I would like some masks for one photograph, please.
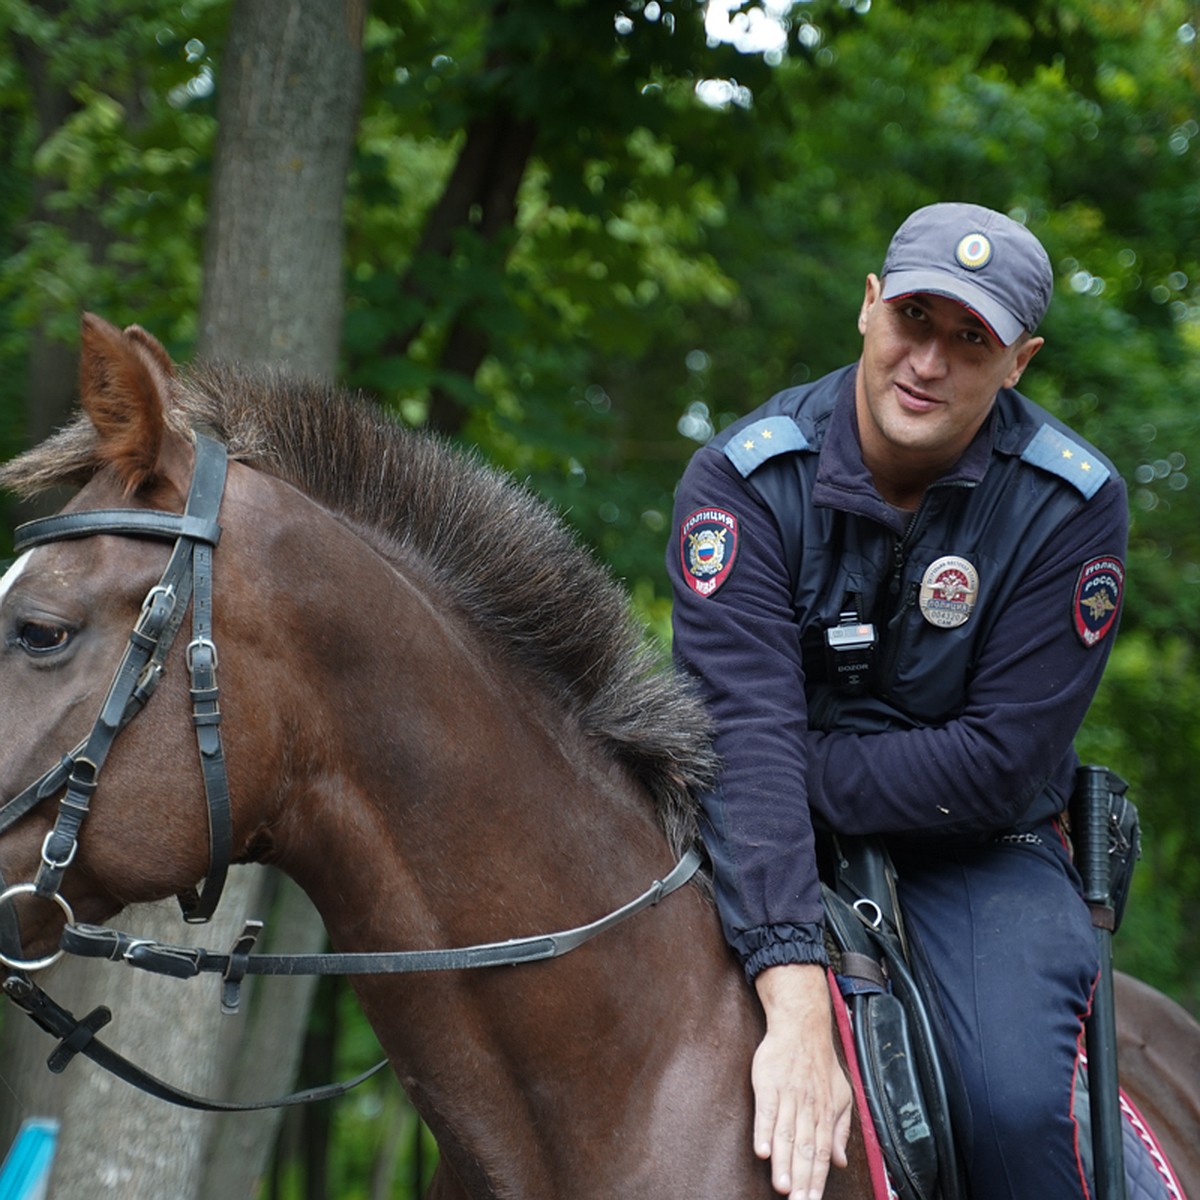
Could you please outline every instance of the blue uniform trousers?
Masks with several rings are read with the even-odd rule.
[[[1079,880],[1055,823],[1047,822],[1028,836],[971,847],[892,845],[900,895],[919,973],[940,1007],[942,1050],[958,1078],[951,1081],[953,1115],[972,1200],[1081,1200],[1093,1192],[1083,1173],[1072,1112],[1075,1074],[1082,1031],[1099,965],[1095,937]]]

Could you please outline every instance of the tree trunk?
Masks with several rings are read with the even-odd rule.
[[[444,260],[442,271],[450,270],[454,233],[469,228],[486,244],[495,245],[514,228],[519,188],[537,141],[537,123],[516,118],[497,100],[497,109],[472,121],[455,165],[440,198],[428,214],[420,241],[401,286],[403,293],[423,306],[433,303],[422,284],[423,266],[431,258]],[[442,367],[471,381],[489,350],[489,336],[468,310],[457,313],[444,341],[440,360]],[[428,424],[435,431],[452,436],[460,430],[468,410],[446,387],[436,387],[431,394]],[[387,340],[379,350],[385,356],[403,356],[425,324],[420,318]]]
[[[316,980],[315,976],[284,980],[255,980],[258,990],[245,998],[246,1022],[236,1038],[225,1039],[224,1094],[247,1099],[276,1097],[293,1088]],[[284,1110],[272,1109],[248,1113],[223,1115],[211,1119],[211,1134],[203,1178],[195,1194],[198,1200],[236,1200],[257,1195],[266,1174]],[[273,914],[265,932],[271,935],[260,948],[267,953],[316,953],[325,947],[325,931],[317,913],[297,886],[276,872],[265,872],[266,891],[275,890]],[[236,1052],[229,1063],[228,1050]],[[331,1075],[318,1082],[332,1082]]]
[[[236,0],[218,84],[219,133],[205,257],[205,279],[200,315],[198,353],[249,364],[283,363],[299,374],[330,378],[337,363],[342,313],[343,198],[362,86],[361,42],[367,0]]]
[[[367,0],[235,0],[218,89],[218,140],[206,246],[198,353],[247,365],[277,365],[314,378],[333,380],[337,368],[343,306],[343,199],[362,89],[362,40]],[[227,1083],[236,1095],[247,1086],[274,1096],[290,1088],[295,1077],[315,980],[297,981],[287,997],[258,1005],[242,1040],[227,1044]],[[204,1178],[195,1191],[196,1200],[235,1200],[256,1195],[268,1165],[282,1113],[275,1110],[216,1119]],[[283,880],[274,920],[278,950],[318,950],[325,933],[307,898]]]

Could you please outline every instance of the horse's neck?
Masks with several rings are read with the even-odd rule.
[[[563,711],[426,589],[350,538],[328,539],[335,558],[294,586],[280,588],[280,644],[246,654],[264,671],[277,662],[277,679],[255,678],[261,704],[279,712],[279,760],[267,805],[273,856],[308,889],[336,939],[357,947],[369,938],[454,945],[582,924],[636,895],[673,865],[647,796]]]
[[[749,1121],[727,1119],[744,1104],[745,1066],[752,1044],[744,983],[728,962],[711,908],[689,887],[552,963],[357,981],[361,1004],[403,1081],[462,1173],[477,1172],[471,1195],[582,1196],[577,1180],[596,1180],[596,1195],[619,1195],[629,1166],[613,1148],[613,1125],[655,1132],[660,1141],[703,1158],[713,1140],[732,1139],[722,1160],[736,1165]],[[576,734],[497,695],[469,671],[456,703],[434,729],[422,722],[417,748],[402,743],[376,754],[381,794],[367,795],[362,777],[347,779],[344,812],[313,830],[322,849],[322,877],[308,884],[337,948],[359,950],[458,946],[550,932],[585,924],[623,905],[669,871],[673,860],[645,799],[621,770],[603,767]],[[711,1022],[719,1022],[728,1043],[714,1053]],[[716,1097],[721,1120],[694,1108]]]
[[[323,908],[334,926],[350,874],[361,900],[389,898],[388,908],[415,933],[434,932],[460,940],[495,936],[494,911],[526,922],[587,920],[597,883],[595,864],[604,862],[599,888],[625,900],[670,868],[671,859],[646,795],[542,697],[523,692],[502,666],[413,594],[394,615],[394,632],[376,631],[368,656],[308,690],[312,698],[321,697],[319,713],[296,752],[303,767],[294,772],[289,805],[297,805],[297,786],[308,810],[293,840],[292,857],[309,859],[303,870],[315,890],[329,884]],[[351,927],[361,931],[365,911],[351,907]],[[573,905],[571,878],[589,881]],[[330,868],[339,855],[345,861],[338,880]]]
[[[243,680],[248,704],[260,704],[279,730],[277,760],[256,766],[266,794],[260,843],[310,893],[338,950],[361,951],[457,946],[550,932],[585,924],[625,904],[674,864],[646,797],[562,712],[415,585],[349,539],[325,538],[343,556],[277,590],[272,600],[284,610],[247,655],[261,673]],[[756,1033],[747,989],[726,954],[712,908],[687,887],[560,959],[519,967],[358,979],[355,988],[398,1073],[464,1172],[479,1164],[471,1195],[628,1195],[620,1181],[643,1169],[646,1145],[688,1179],[712,1161],[737,1163],[749,1121],[745,1071]],[[622,1127],[643,1130],[627,1161],[610,1136],[619,1116]],[[260,577],[279,579],[297,556],[285,546]],[[722,1194],[746,1194],[742,1175],[728,1175]],[[229,712],[230,735],[242,724]]]

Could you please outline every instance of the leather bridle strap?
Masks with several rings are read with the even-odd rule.
[[[195,725],[207,803],[210,838],[210,865],[201,893],[193,890],[179,897],[186,921],[205,921],[211,916],[223,888],[232,848],[231,814],[219,726],[216,648],[212,639],[212,552],[220,538],[219,511],[227,470],[226,448],[214,439],[196,434],[194,472],[183,513],[130,509],[95,510],[56,515],[28,522],[16,529],[15,548],[19,552],[50,542],[102,534],[153,537],[176,543],[159,584],[150,591],[98,716],[88,737],[56,766],[0,809],[0,832],[40,801],[65,787],[55,824],[45,841],[34,891],[49,899],[59,893],[63,874],[74,858],[80,833],[105,760],[117,735],[148,701],[164,669],[165,659],[184,618],[189,595],[192,599],[193,637],[187,653]]]
[[[242,934],[231,953],[215,954],[203,948],[169,945],[148,940],[104,926],[67,924],[60,945],[68,953],[84,957],[103,958],[179,978],[190,978],[203,973],[218,973],[236,983],[247,975],[391,974],[478,968],[536,962],[562,956],[678,890],[696,874],[702,860],[699,848],[689,848],[670,873],[628,903],[591,923],[559,932],[458,948],[383,952],[258,955],[249,954],[258,926]]]
[[[192,639],[187,648],[186,659],[191,682],[192,718],[196,736],[208,814],[210,853],[209,871],[202,890],[190,889],[178,896],[184,920],[190,923],[206,922],[211,916],[221,896],[232,853],[232,822],[229,791],[220,728],[219,690],[216,677],[218,660],[212,625],[213,596],[212,543],[196,542],[193,555],[193,614]],[[214,502],[219,506],[219,491]]]
[[[176,601],[174,589],[170,584],[157,587],[148,596],[97,718],[79,753],[73,755],[69,774],[54,825],[43,844],[34,889],[39,896],[49,899],[60,893],[63,875],[75,857],[79,833],[98,783],[100,772],[116,737],[122,727],[126,708],[152,656]]]
[[[221,529],[215,518],[186,512],[182,514],[153,510],[129,509],[104,509],[58,514],[32,520],[21,525],[16,529],[14,551],[18,554],[36,545],[103,534],[130,536],[144,536],[170,540],[189,538],[216,545],[220,537]]]
[[[697,871],[703,858],[695,846],[684,855],[670,873],[627,904],[592,923],[558,933],[457,949],[370,954],[250,955],[254,934],[242,934],[230,955],[212,955],[203,950],[160,945],[101,927],[68,925],[63,937],[72,953],[120,959],[143,968],[186,978],[204,971],[221,971],[234,991],[246,974],[391,973],[511,965],[560,957],[681,888]],[[3,983],[4,992],[42,1028],[60,1041],[48,1060],[49,1069],[60,1074],[77,1054],[82,1054],[126,1082],[151,1095],[183,1107],[205,1111],[249,1111],[339,1097],[388,1064],[385,1059],[353,1079],[268,1100],[243,1103],[206,1099],[179,1089],[155,1077],[106,1046],[95,1034],[111,1019],[111,1012],[102,1005],[78,1020],[22,973],[13,973]]]
[[[0,835],[6,831],[40,802],[55,795],[65,786],[75,759],[82,753],[85,743],[81,742],[75,749],[65,756],[53,767],[32,784],[0,806]]]

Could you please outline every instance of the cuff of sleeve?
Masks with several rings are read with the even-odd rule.
[[[735,948],[741,959],[747,980],[752,984],[759,973],[772,966],[802,964],[814,964],[827,967],[829,963],[824,943],[823,928],[820,924],[790,925],[785,924],[759,927],[744,932],[738,939]]]

